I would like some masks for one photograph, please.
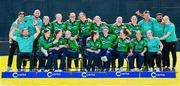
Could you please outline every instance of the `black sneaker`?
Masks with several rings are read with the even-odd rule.
[[[175,68],[172,68],[172,71],[175,72]]]
[[[143,68],[142,71],[148,71],[148,68]]]

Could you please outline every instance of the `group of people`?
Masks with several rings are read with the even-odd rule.
[[[128,67],[130,71],[157,71],[155,72],[164,71],[175,71],[176,61],[177,58],[176,53],[176,47],[177,39],[175,31],[175,25],[171,22],[169,17],[165,16],[161,13],[157,13],[156,18],[150,17],[150,12],[146,10],[142,13],[139,11],[135,12],[136,15],[134,15],[130,18],[130,22],[126,23],[123,22],[123,18],[121,16],[117,17],[115,23],[109,24],[101,20],[100,16],[95,16],[93,19],[87,18],[85,12],[80,12],[77,20],[75,12],[69,13],[69,18],[66,22],[62,22],[62,16],[59,12],[55,16],[55,20],[51,22],[48,16],[43,16],[43,20],[41,20],[40,15],[40,10],[36,9],[33,14],[26,16],[25,12],[21,11],[18,13],[18,17],[13,23],[11,27],[9,35],[10,51],[8,59],[8,64],[7,71],[11,71],[12,64],[14,52],[17,50],[17,67],[18,71],[23,71],[24,68],[26,68],[27,60],[23,59],[30,59],[30,71],[35,71],[34,69],[38,69],[38,72],[46,71],[44,72],[52,71],[57,72],[66,71],[70,71],[71,65],[72,60],[74,60],[75,68],[77,72],[79,68],[79,58],[82,57],[83,67],[84,71],[123,71],[124,59],[128,59]],[[173,61],[172,68],[170,68],[170,59],[169,55],[170,51],[172,53],[172,57]],[[144,18],[138,22],[137,16]],[[116,63],[116,59],[118,59],[118,63]],[[135,62],[136,64],[136,69],[135,66]],[[118,64],[118,67],[115,65]]]

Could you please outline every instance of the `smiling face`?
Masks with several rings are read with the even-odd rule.
[[[74,13],[70,13],[70,16],[69,17],[71,21],[75,21],[76,19],[76,14]]]
[[[61,22],[62,20],[62,15],[59,13],[57,13],[55,17],[56,17],[56,21]]]
[[[43,18],[43,22],[46,24],[50,23],[49,22],[49,17],[48,16],[44,16]]]
[[[80,14],[79,12],[79,19],[81,20],[85,20],[86,18],[85,14],[81,12]]]
[[[170,21],[168,16],[164,16],[163,19],[163,20],[165,24],[169,24]]]
[[[61,30],[57,33],[56,38],[61,38],[62,36],[62,31]]]
[[[34,14],[34,17],[39,18],[40,14],[40,10],[36,9],[38,10],[35,10],[33,14]]]
[[[103,30],[103,34],[106,35],[107,35],[109,31],[108,28],[104,28]]]
[[[94,19],[95,24],[96,23],[100,23],[101,22],[101,18],[99,16],[95,16]]]
[[[70,38],[71,36],[71,32],[70,31],[66,31],[65,34],[65,38]]]
[[[22,34],[24,37],[28,37],[29,36],[29,32],[28,29],[24,29],[22,33]]]
[[[131,18],[131,22],[134,24],[137,24],[137,16],[132,16]]]
[[[121,17],[117,17],[116,20],[116,22],[121,24],[123,22],[123,18]]]
[[[146,33],[147,37],[150,38],[152,37],[152,31],[148,30]]]
[[[44,34],[47,39],[48,38],[50,37],[50,30],[49,30],[45,33]]]

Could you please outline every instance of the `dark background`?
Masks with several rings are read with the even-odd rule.
[[[63,16],[63,21],[67,20],[69,12],[74,12],[78,14],[80,11],[84,11],[87,15],[87,17],[92,18],[97,15],[99,15],[102,19],[104,21],[108,23],[114,23],[117,16],[122,16],[124,21],[125,22],[129,22],[130,18],[134,14],[136,10],[140,10],[141,12],[144,10],[148,10],[151,12],[151,16],[154,17],[157,12],[160,12],[166,15],[170,16],[171,20],[176,26],[176,33],[179,38],[180,36],[180,29],[179,31],[180,25],[180,20],[179,22],[180,16],[180,0],[0,0],[0,55],[3,55],[8,54],[8,35],[11,24],[17,17],[17,13],[22,10],[26,12],[27,14],[31,15],[36,8],[37,10],[37,8],[41,10],[41,18],[43,17],[42,16],[46,15],[50,17],[51,21],[54,20],[54,17],[56,13],[60,12]],[[180,47],[177,46],[179,51]],[[139,20],[141,19],[140,17]]]

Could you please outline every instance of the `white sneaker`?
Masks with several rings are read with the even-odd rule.
[[[62,70],[59,70],[59,72],[62,72]]]
[[[123,71],[123,67],[121,67],[117,70],[119,71]]]
[[[13,69],[11,67],[7,67],[6,72],[9,72]]]
[[[42,72],[41,68],[40,70],[39,68],[38,72]]]
[[[77,73],[79,70],[79,68],[76,68]]]
[[[134,69],[129,70],[132,72],[134,72]]]
[[[153,68],[151,67],[149,71],[149,72],[153,72]]]
[[[59,72],[59,70],[55,70],[54,72]]]
[[[156,72],[160,72],[160,68],[157,67],[156,70]]]
[[[141,69],[137,68],[137,72],[140,72],[140,70]]]
[[[48,72],[48,70],[44,70],[44,72]]]

